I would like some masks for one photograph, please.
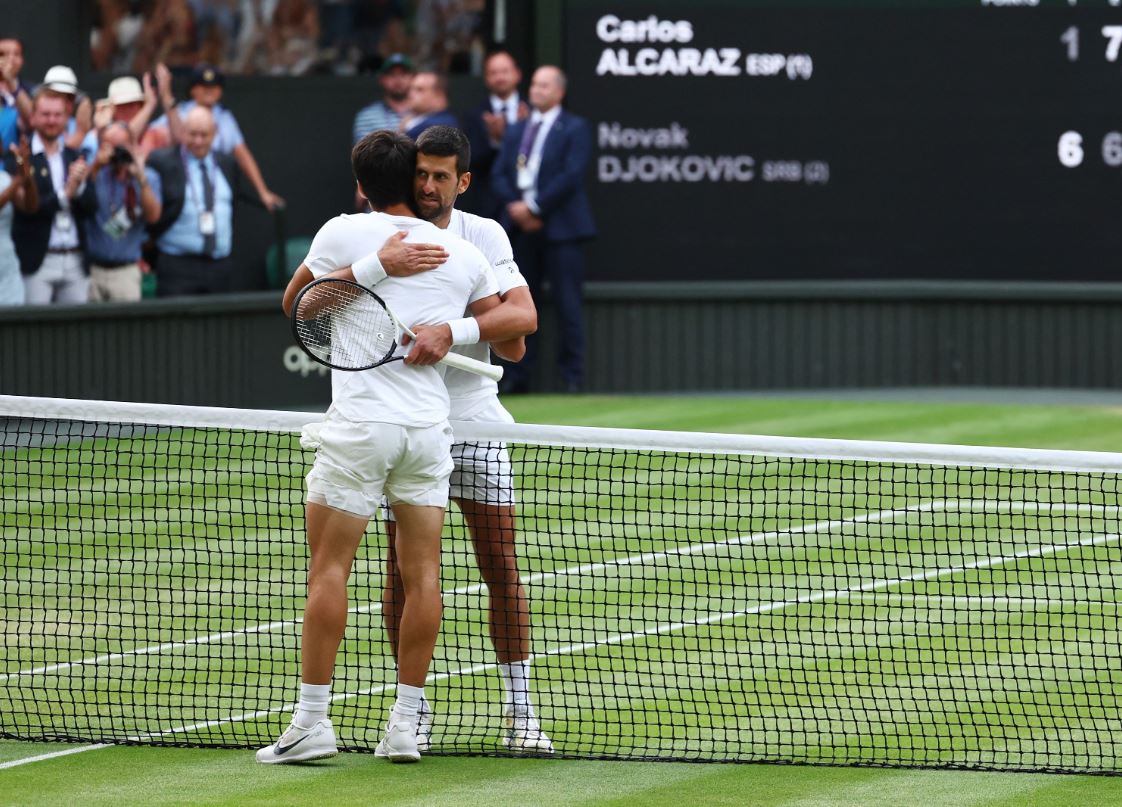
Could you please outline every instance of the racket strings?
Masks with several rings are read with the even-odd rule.
[[[390,358],[396,346],[396,331],[394,323],[384,306],[373,296],[360,287],[349,284],[322,283],[309,288],[298,303],[295,324],[298,338],[316,357],[333,366],[356,369],[376,365]]]

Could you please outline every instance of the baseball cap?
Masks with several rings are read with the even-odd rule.
[[[222,72],[212,65],[206,64],[200,64],[195,67],[192,73],[189,87],[193,87],[198,85],[209,86],[224,86],[224,76]]]
[[[413,73],[414,69],[412,62],[405,54],[399,53],[395,53],[385,59],[379,71],[379,75],[384,75],[394,68],[399,67]]]
[[[108,86],[108,100],[113,106],[141,102],[145,101],[143,89],[139,81],[131,76],[125,76],[113,80]]]
[[[52,91],[60,93],[73,95],[77,94],[78,84],[74,71],[69,67],[62,65],[55,65],[48,70],[43,81],[43,86]]]

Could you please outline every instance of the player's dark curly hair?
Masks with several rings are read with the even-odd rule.
[[[399,203],[411,204],[413,197],[413,183],[417,147],[407,135],[390,130],[377,130],[364,136],[353,148],[351,157],[354,175],[365,196],[374,210],[381,210]]]
[[[456,173],[461,176],[469,170],[471,159],[470,144],[466,136],[460,129],[449,126],[433,126],[424,130],[419,136],[416,142],[417,151],[426,155],[439,157],[456,156]]]

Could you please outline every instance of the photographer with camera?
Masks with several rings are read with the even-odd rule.
[[[86,222],[87,249],[90,266],[89,300],[95,302],[136,301],[141,298],[141,249],[146,236],[146,225],[157,222],[161,216],[160,179],[157,173],[145,167],[137,153],[132,132],[126,122],[114,121],[100,131],[97,154],[91,169],[97,200],[96,214]]]

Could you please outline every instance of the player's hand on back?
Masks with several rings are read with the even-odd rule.
[[[405,277],[434,269],[445,263],[449,256],[446,250],[441,245],[412,243],[404,242],[407,232],[399,232],[387,239],[377,254],[384,270],[390,277]]]
[[[437,325],[416,325],[412,329],[416,335],[416,340],[410,340],[407,334],[402,336],[402,344],[407,345],[413,342],[413,346],[404,360],[406,364],[425,366],[436,364],[447,355],[452,345],[452,333],[450,327],[446,323]]]

